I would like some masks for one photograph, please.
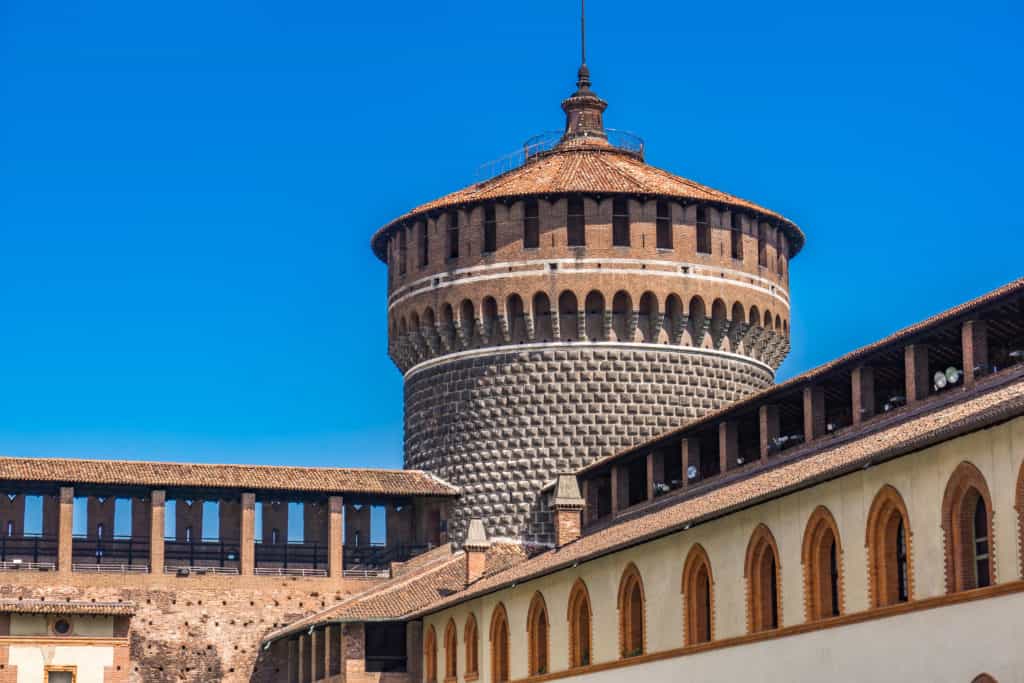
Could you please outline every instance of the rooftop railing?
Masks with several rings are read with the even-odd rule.
[[[483,182],[513,170],[555,149],[562,141],[564,133],[560,131],[545,131],[526,140],[520,149],[481,165],[477,170],[476,181]],[[605,129],[607,139],[594,137],[593,142],[602,145],[606,143],[612,148],[632,155],[640,159],[644,158],[645,144],[642,138],[630,132],[614,129]],[[585,137],[573,138],[573,144],[586,144],[589,139]]]

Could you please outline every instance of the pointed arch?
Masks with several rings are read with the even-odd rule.
[[[745,565],[745,575],[747,583],[747,610],[748,632],[752,633],[779,628],[782,623],[781,600],[781,569],[777,544],[772,533],[766,525],[760,523],[754,531],[748,544]]]
[[[437,679],[437,652],[436,633],[433,625],[429,625],[424,640],[424,681],[427,683],[436,683]]]
[[[912,532],[906,506],[900,494],[893,486],[886,484],[877,493],[868,514],[866,533],[866,546],[868,550],[870,604],[876,608],[908,601],[913,597]]]
[[[510,680],[509,651],[509,628],[507,614],[503,603],[499,603],[495,608],[492,616],[490,630],[491,676],[492,683],[506,683]]]
[[[444,640],[445,648],[445,680],[454,679],[457,677],[457,632],[454,620],[450,618],[445,630]]]
[[[528,665],[528,671],[531,676],[544,674],[549,672],[549,648],[550,622],[545,601],[542,594],[538,591],[534,594],[529,607],[527,619]]]
[[[818,506],[811,514],[805,528],[801,555],[803,568],[805,601],[805,615],[808,622],[842,615],[844,605],[842,559],[842,548],[838,527],[830,511],[825,506]]]
[[[465,661],[465,669],[464,673],[465,677],[479,676],[479,641],[477,621],[474,614],[470,613],[467,619],[464,629]]]
[[[620,655],[625,658],[641,655],[645,652],[645,599],[642,579],[636,565],[630,562],[624,571],[620,581],[618,596]]]
[[[592,642],[593,634],[592,630],[593,616],[588,588],[582,579],[577,579],[570,592],[567,619],[569,626],[569,668],[576,668],[590,665],[592,661]]]
[[[945,570],[946,592],[950,593],[993,585],[996,578],[992,499],[985,478],[975,465],[964,460],[956,468],[948,480],[942,503],[942,527],[945,539]]]
[[[712,641],[714,636],[714,583],[710,560],[704,548],[697,542],[690,550],[684,563],[681,591],[683,596],[684,630],[685,646]]]

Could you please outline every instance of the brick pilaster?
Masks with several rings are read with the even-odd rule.
[[[60,487],[59,498],[58,550],[58,572],[63,573],[70,573],[72,569],[73,517],[74,487]]]
[[[152,490],[150,494],[150,512],[149,516],[150,522],[149,530],[150,550],[149,564],[151,574],[163,574],[165,562],[165,516],[166,490]]]
[[[852,420],[853,424],[858,424],[874,415],[875,409],[875,396],[874,373],[872,368],[867,366],[860,366],[851,371],[851,392]]]
[[[905,392],[907,403],[912,404],[925,398],[929,395],[930,379],[928,369],[928,346],[921,344],[912,344],[905,347],[904,361],[905,373]]]
[[[766,460],[771,449],[771,445],[780,434],[780,423],[778,406],[774,405],[762,405],[759,409],[759,432],[760,454],[761,459]]]
[[[825,434],[826,417],[825,412],[825,397],[823,387],[815,385],[806,387],[803,391],[803,416],[804,438],[806,442],[818,438]]]
[[[964,386],[969,387],[974,386],[977,377],[987,371],[989,363],[987,327],[984,320],[968,320],[963,323],[961,334],[963,371]]]
[[[241,513],[240,546],[239,552],[240,556],[240,575],[253,575],[255,567],[255,494],[251,492],[243,492],[241,496]]]
[[[328,501],[328,568],[330,577],[340,579],[343,575],[343,550],[344,546],[343,531],[343,500],[341,496],[329,496]]]

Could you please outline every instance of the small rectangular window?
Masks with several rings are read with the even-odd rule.
[[[530,249],[539,247],[539,207],[536,199],[530,199],[525,202],[524,211],[524,226],[523,247]]]
[[[567,202],[567,239],[569,247],[584,246],[586,242],[585,235],[585,226],[584,203],[582,197],[570,197]]]
[[[758,230],[758,265],[762,267],[767,266],[767,225],[763,223],[759,223]]]
[[[613,246],[630,246],[630,227],[629,204],[628,198],[623,197],[613,198]]]
[[[483,253],[491,253],[496,251],[497,236],[496,213],[495,207],[492,203],[484,206],[484,217],[483,232],[484,230],[483,249]]]
[[[457,211],[453,211],[448,214],[447,229],[448,249],[447,251],[449,259],[457,259],[459,256],[459,219]]]
[[[731,215],[731,227],[730,234],[731,254],[733,259],[743,260],[743,245],[742,216],[734,211]]]
[[[671,217],[671,207],[667,201],[658,201],[656,209],[657,210],[656,221],[656,245],[658,249],[673,249],[673,239]]]
[[[426,218],[420,225],[418,242],[419,254],[419,265],[421,269],[429,264],[429,247],[428,224]]]
[[[404,226],[399,228],[398,244],[399,256],[399,272],[402,276],[406,273],[407,263],[406,259],[407,255],[407,230]]]
[[[708,209],[704,206],[698,206],[696,210],[696,249],[698,253],[703,253],[708,254],[712,253],[711,242],[711,232],[708,220]]]

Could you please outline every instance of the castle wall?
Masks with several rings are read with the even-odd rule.
[[[532,348],[483,351],[430,363],[407,376],[405,386],[405,467],[429,470],[463,490],[448,531],[460,541],[471,517],[482,517],[490,536],[521,537],[540,542],[551,542],[553,531],[539,491],[560,472],[573,471],[602,456],[608,455],[769,386],[773,377],[769,367],[737,355],[681,348],[578,343],[570,345],[544,345]]]

